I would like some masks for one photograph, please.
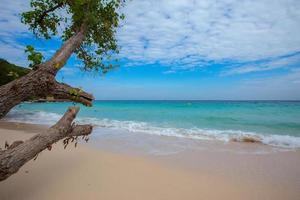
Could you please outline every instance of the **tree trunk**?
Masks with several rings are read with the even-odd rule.
[[[64,138],[68,138],[75,141],[75,137],[80,136],[85,136],[90,134],[92,130],[92,125],[75,125],[72,123],[76,116],[79,110],[79,107],[70,107],[61,119],[53,126],[44,133],[36,135],[24,142],[20,141],[16,141],[6,149],[8,150],[0,151],[0,181],[2,181],[18,171],[25,163],[32,159],[36,157],[39,153],[47,148],[50,149],[52,144]]]
[[[65,63],[72,54],[81,44],[85,37],[84,35],[85,31],[83,26],[75,35],[68,39],[65,43],[56,53],[51,59],[44,63],[39,66],[37,70],[31,72],[26,75],[7,84],[0,87],[0,119],[4,116],[16,105],[26,100],[30,97],[37,97],[42,98],[48,95],[52,95],[56,98],[62,98],[71,100],[77,102],[83,103],[84,105],[91,106],[93,98],[94,97],[90,94],[83,92],[77,88],[73,88],[65,84],[58,83],[55,79],[55,76],[59,70],[63,67]],[[77,95],[70,91],[78,91]]]
[[[75,102],[83,103],[84,105],[91,106],[93,98],[91,94],[84,92],[77,88],[73,88],[66,84],[57,82],[55,79],[57,72],[61,69],[72,54],[81,44],[85,37],[85,29],[83,25],[80,30],[70,38],[69,38],[50,60],[40,65],[37,70],[33,71],[22,77],[0,87],[0,118],[4,117],[13,107],[31,97],[36,97],[41,98],[51,95],[58,99],[68,99]],[[2,151],[0,148],[0,181],[4,180],[16,172],[27,162],[33,158],[39,153],[45,149],[50,148],[52,144],[66,137],[64,141],[66,145],[71,138],[72,142],[76,138],[81,135],[85,136],[91,133],[92,129],[92,125],[75,125],[72,123],[79,109],[78,107],[71,107],[59,121],[47,131],[45,133],[37,135],[24,142],[20,141],[16,141],[10,146],[6,144],[9,149]]]
[[[79,47],[84,40],[85,38],[85,34],[86,30],[85,24],[83,24],[78,32],[66,41],[64,44],[55,54],[50,60],[42,64],[41,65],[40,67],[45,69],[49,72],[53,74],[55,76],[58,71],[64,66],[66,62],[77,48]]]

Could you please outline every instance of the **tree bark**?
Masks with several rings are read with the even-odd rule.
[[[17,105],[31,97],[36,97],[43,98],[48,95],[52,95],[58,99],[68,99],[72,101],[81,103],[87,106],[91,106],[92,104],[93,97],[92,95],[80,90],[79,88],[73,88],[66,84],[60,83],[56,81],[54,75],[48,72],[41,68],[26,75],[5,85],[0,87],[0,118],[4,117],[13,107]],[[72,93],[72,91],[77,91],[77,94]]]
[[[0,87],[0,118],[4,117],[13,107],[31,97],[43,98],[48,95],[52,95],[57,98],[62,98],[81,103],[88,106],[91,106],[93,98],[91,94],[81,91],[77,88],[73,88],[65,84],[59,83],[55,80],[55,76],[72,54],[80,45],[83,41],[85,37],[85,26],[82,26],[79,31],[65,42],[63,46],[59,49],[51,59],[40,65],[37,70],[31,72],[26,75],[7,84]],[[77,95],[70,91],[78,91]]]
[[[70,107],[64,115],[58,122],[45,132],[40,134],[36,135],[24,142],[20,141],[16,141],[6,149],[8,150],[0,151],[0,181],[2,181],[18,171],[25,163],[34,158],[41,152],[47,148],[51,147],[52,144],[60,140],[65,138],[69,138],[73,139],[78,136],[85,136],[90,134],[92,130],[92,125],[75,125],[73,122],[79,110],[79,107]]]
[[[0,87],[0,118],[4,117],[13,107],[24,101],[29,99],[30,97],[43,98],[50,95],[57,99],[66,99],[84,104],[91,107],[93,99],[94,99],[92,95],[63,83],[60,83],[55,80],[56,73],[61,69],[72,54],[81,44],[85,38],[85,25],[82,25],[79,31],[65,42],[63,45],[55,54],[51,59],[39,65],[37,70],[33,71],[22,77]],[[4,180],[16,172],[27,162],[38,155],[42,151],[47,148],[50,149],[52,144],[64,138],[65,138],[64,143],[68,143],[69,139],[74,140],[75,137],[83,135],[84,136],[90,134],[92,130],[92,125],[74,125],[73,121],[79,109],[78,107],[71,107],[59,121],[47,131],[45,133],[37,135],[24,142],[22,141],[15,141],[12,145],[4,144],[8,148],[4,151],[0,150],[0,181]]]
[[[84,104],[91,107],[93,99],[94,99],[92,95],[63,83],[60,83],[55,80],[56,73],[61,69],[72,54],[81,44],[84,40],[85,36],[85,26],[83,25],[77,33],[67,40],[51,59],[39,65],[37,70],[33,71],[22,77],[0,87],[0,118],[4,117],[12,108],[20,103],[29,99],[30,97],[43,98],[50,95],[57,99],[66,99]],[[74,140],[75,137],[89,135],[92,130],[92,125],[74,125],[73,121],[79,109],[78,107],[71,107],[58,122],[44,133],[35,136],[24,142],[22,141],[15,141],[12,145],[4,144],[8,148],[5,150],[0,150],[0,181],[2,181],[18,171],[24,164],[38,155],[42,151],[47,148],[50,149],[52,144],[60,140],[65,138],[64,143],[68,143],[69,139]]]
[[[82,24],[82,25],[78,31],[70,38],[66,41],[63,45],[55,54],[50,60],[40,65],[42,66],[39,67],[43,68],[55,76],[58,71],[64,66],[66,62],[77,48],[79,47],[84,40],[85,38],[86,29],[86,25],[84,24]]]

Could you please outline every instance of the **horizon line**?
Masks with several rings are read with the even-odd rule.
[[[298,100],[291,100],[275,99],[271,100],[255,99],[244,100],[224,99],[205,99],[207,100],[201,99],[96,99],[93,101],[284,101],[295,102],[300,101],[300,99]]]

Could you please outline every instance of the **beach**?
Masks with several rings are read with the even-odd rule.
[[[266,145],[237,143],[227,144],[219,143],[220,148],[209,148],[210,144],[203,142],[204,149],[189,149],[177,153],[167,154],[150,154],[142,153],[138,154],[132,153],[137,147],[131,148],[129,141],[117,150],[115,146],[122,146],[118,141],[111,138],[100,143],[96,142],[102,138],[92,138],[90,143],[81,142],[77,147],[71,146],[64,150],[61,142],[57,143],[50,151],[46,150],[39,155],[37,160],[28,162],[20,171],[4,181],[0,183],[0,200],[29,199],[33,200],[54,199],[147,199],[173,199],[228,199],[232,200],[239,199],[274,199],[299,199],[300,181],[300,150],[274,151],[267,147],[266,153],[249,153],[249,149],[265,148]],[[26,139],[46,129],[46,126],[7,122],[0,122],[0,136],[1,146],[6,141],[11,142],[18,139]],[[237,153],[227,149],[242,149],[246,149],[248,153]],[[164,137],[160,140],[172,140],[172,138]],[[254,145],[261,145],[260,148]]]
[[[283,1],[238,1],[144,0],[136,1],[114,0],[1,0],[0,11],[0,200],[300,200],[300,0]]]

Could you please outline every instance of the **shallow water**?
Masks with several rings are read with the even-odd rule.
[[[77,119],[81,123],[91,123],[97,126],[112,129],[119,129],[141,134],[151,134],[205,140],[213,140],[228,141],[232,139],[242,140],[243,137],[251,137],[257,139],[265,144],[287,148],[300,148],[300,102],[274,101],[95,101],[92,108],[82,107]],[[25,103],[18,106],[11,111],[6,118],[6,120],[40,124],[54,124],[72,103]]]

